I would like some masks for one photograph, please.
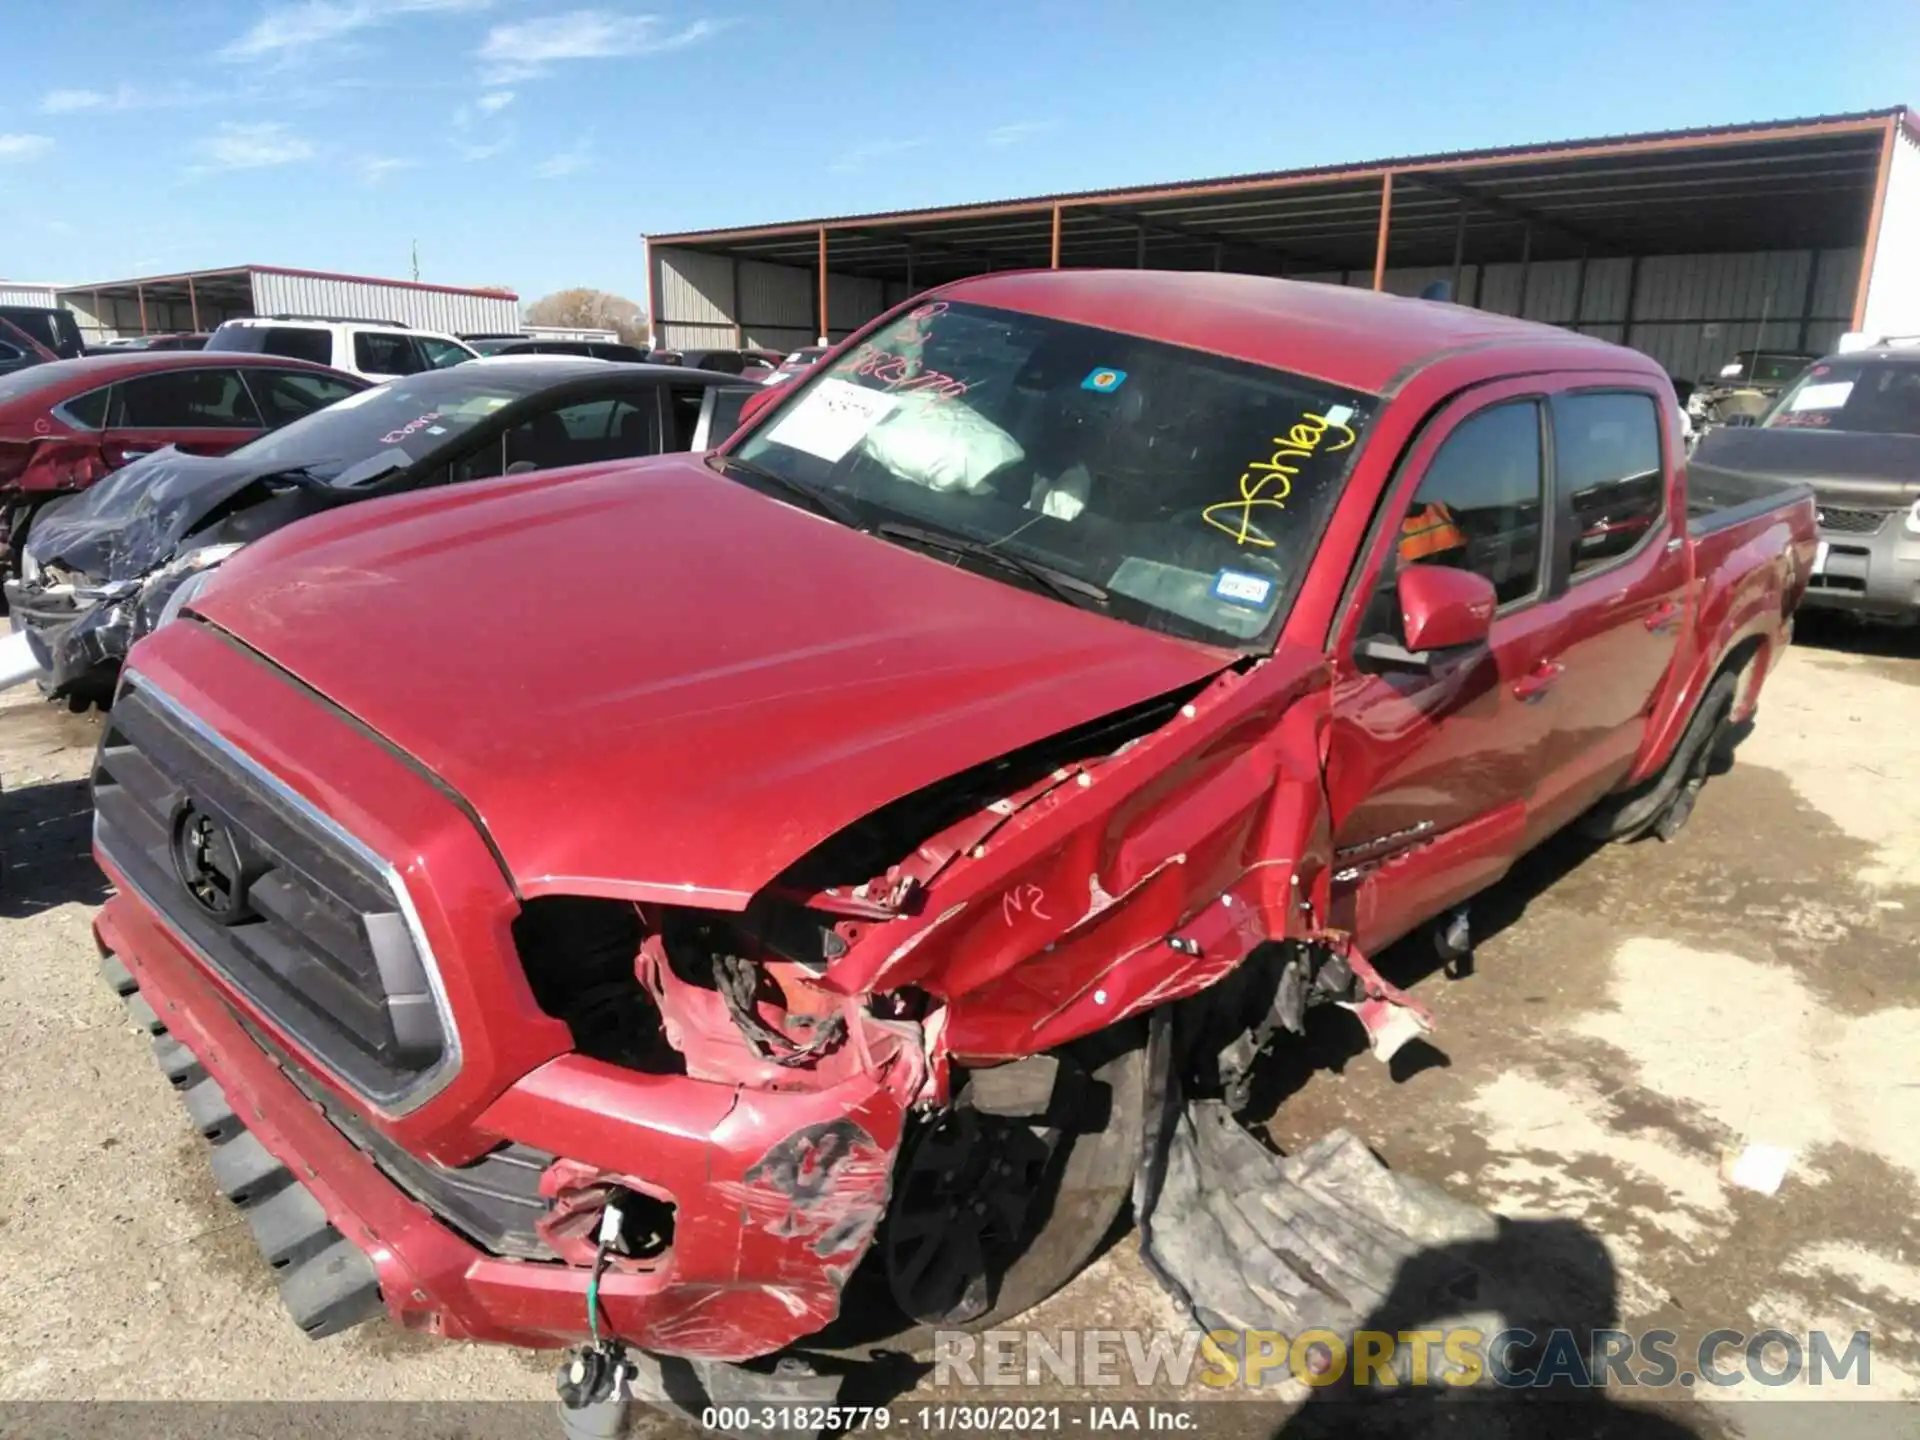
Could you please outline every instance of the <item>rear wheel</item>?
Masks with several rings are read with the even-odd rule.
[[[1051,1053],[960,1078],[952,1107],[910,1128],[897,1158],[890,1206],[868,1255],[847,1286],[839,1320],[798,1348],[843,1353],[929,1350],[936,1330],[984,1329],[1031,1308],[1067,1283],[1094,1255],[1130,1196],[1144,1135],[1148,1065],[1143,1029],[1130,1024]]]
[[[1738,674],[1732,670],[1719,674],[1709,686],[1666,766],[1657,776],[1628,793],[1596,808],[1582,827],[1597,839],[1628,841],[1653,833],[1665,842],[1674,839],[1685,826],[1721,746],[1737,693]]]

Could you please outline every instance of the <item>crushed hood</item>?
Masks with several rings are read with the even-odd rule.
[[[1819,503],[1892,509],[1920,500],[1920,436],[1819,430],[1812,428],[1723,427],[1708,433],[1694,451],[1689,464],[1693,470],[1716,470],[1744,478],[1805,482],[1813,487]]]
[[[138,580],[174,557],[178,544],[221,505],[257,481],[285,470],[285,461],[270,464],[227,457],[197,457],[169,447],[119,469],[80,494],[51,506],[35,520],[25,549],[39,566],[57,563],[98,583]]]
[[[735,907],[824,839],[892,799],[1051,735],[1204,679],[1230,663],[1230,653],[1144,631],[847,529],[712,473],[694,457],[667,458],[412,495],[343,508],[262,540],[233,560],[191,607],[337,704],[440,777],[475,810],[523,894],[564,891]]]

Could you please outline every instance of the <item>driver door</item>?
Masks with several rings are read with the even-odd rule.
[[[1412,447],[1396,478],[1334,647],[1335,676],[1326,775],[1334,849],[1333,923],[1354,933],[1363,950],[1374,951],[1502,876],[1526,845],[1529,802],[1551,728],[1553,624],[1547,609],[1552,511],[1547,501],[1542,395],[1537,381],[1484,386],[1447,408]],[[1493,582],[1499,602],[1488,643],[1418,656],[1407,654],[1395,588],[1399,571],[1410,565],[1448,565],[1475,571]]]

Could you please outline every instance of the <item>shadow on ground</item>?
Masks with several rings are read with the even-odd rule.
[[[68,903],[97,905],[107,897],[107,885],[91,854],[92,809],[87,780],[68,780],[40,784],[0,794],[0,847],[4,847],[4,869],[0,884],[0,918],[25,918]]]

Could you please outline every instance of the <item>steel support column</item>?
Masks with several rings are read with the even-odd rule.
[[[1057,203],[1052,206],[1051,223],[1050,268],[1057,270],[1061,265],[1062,213],[1061,206]]]
[[[1376,253],[1373,276],[1373,290],[1378,291],[1383,290],[1387,261],[1391,214],[1393,172],[1389,170],[1382,173],[1380,211],[1376,245]]]
[[[1850,327],[1852,331],[1858,332],[1864,328],[1870,286],[1879,240],[1891,166],[1898,129],[1898,120],[1890,116],[1885,122],[1873,196],[1870,209]]]
[[[819,329],[818,343],[823,346],[831,345],[829,321],[828,241],[825,226],[818,228],[818,261],[817,265],[819,309],[818,313]]]

